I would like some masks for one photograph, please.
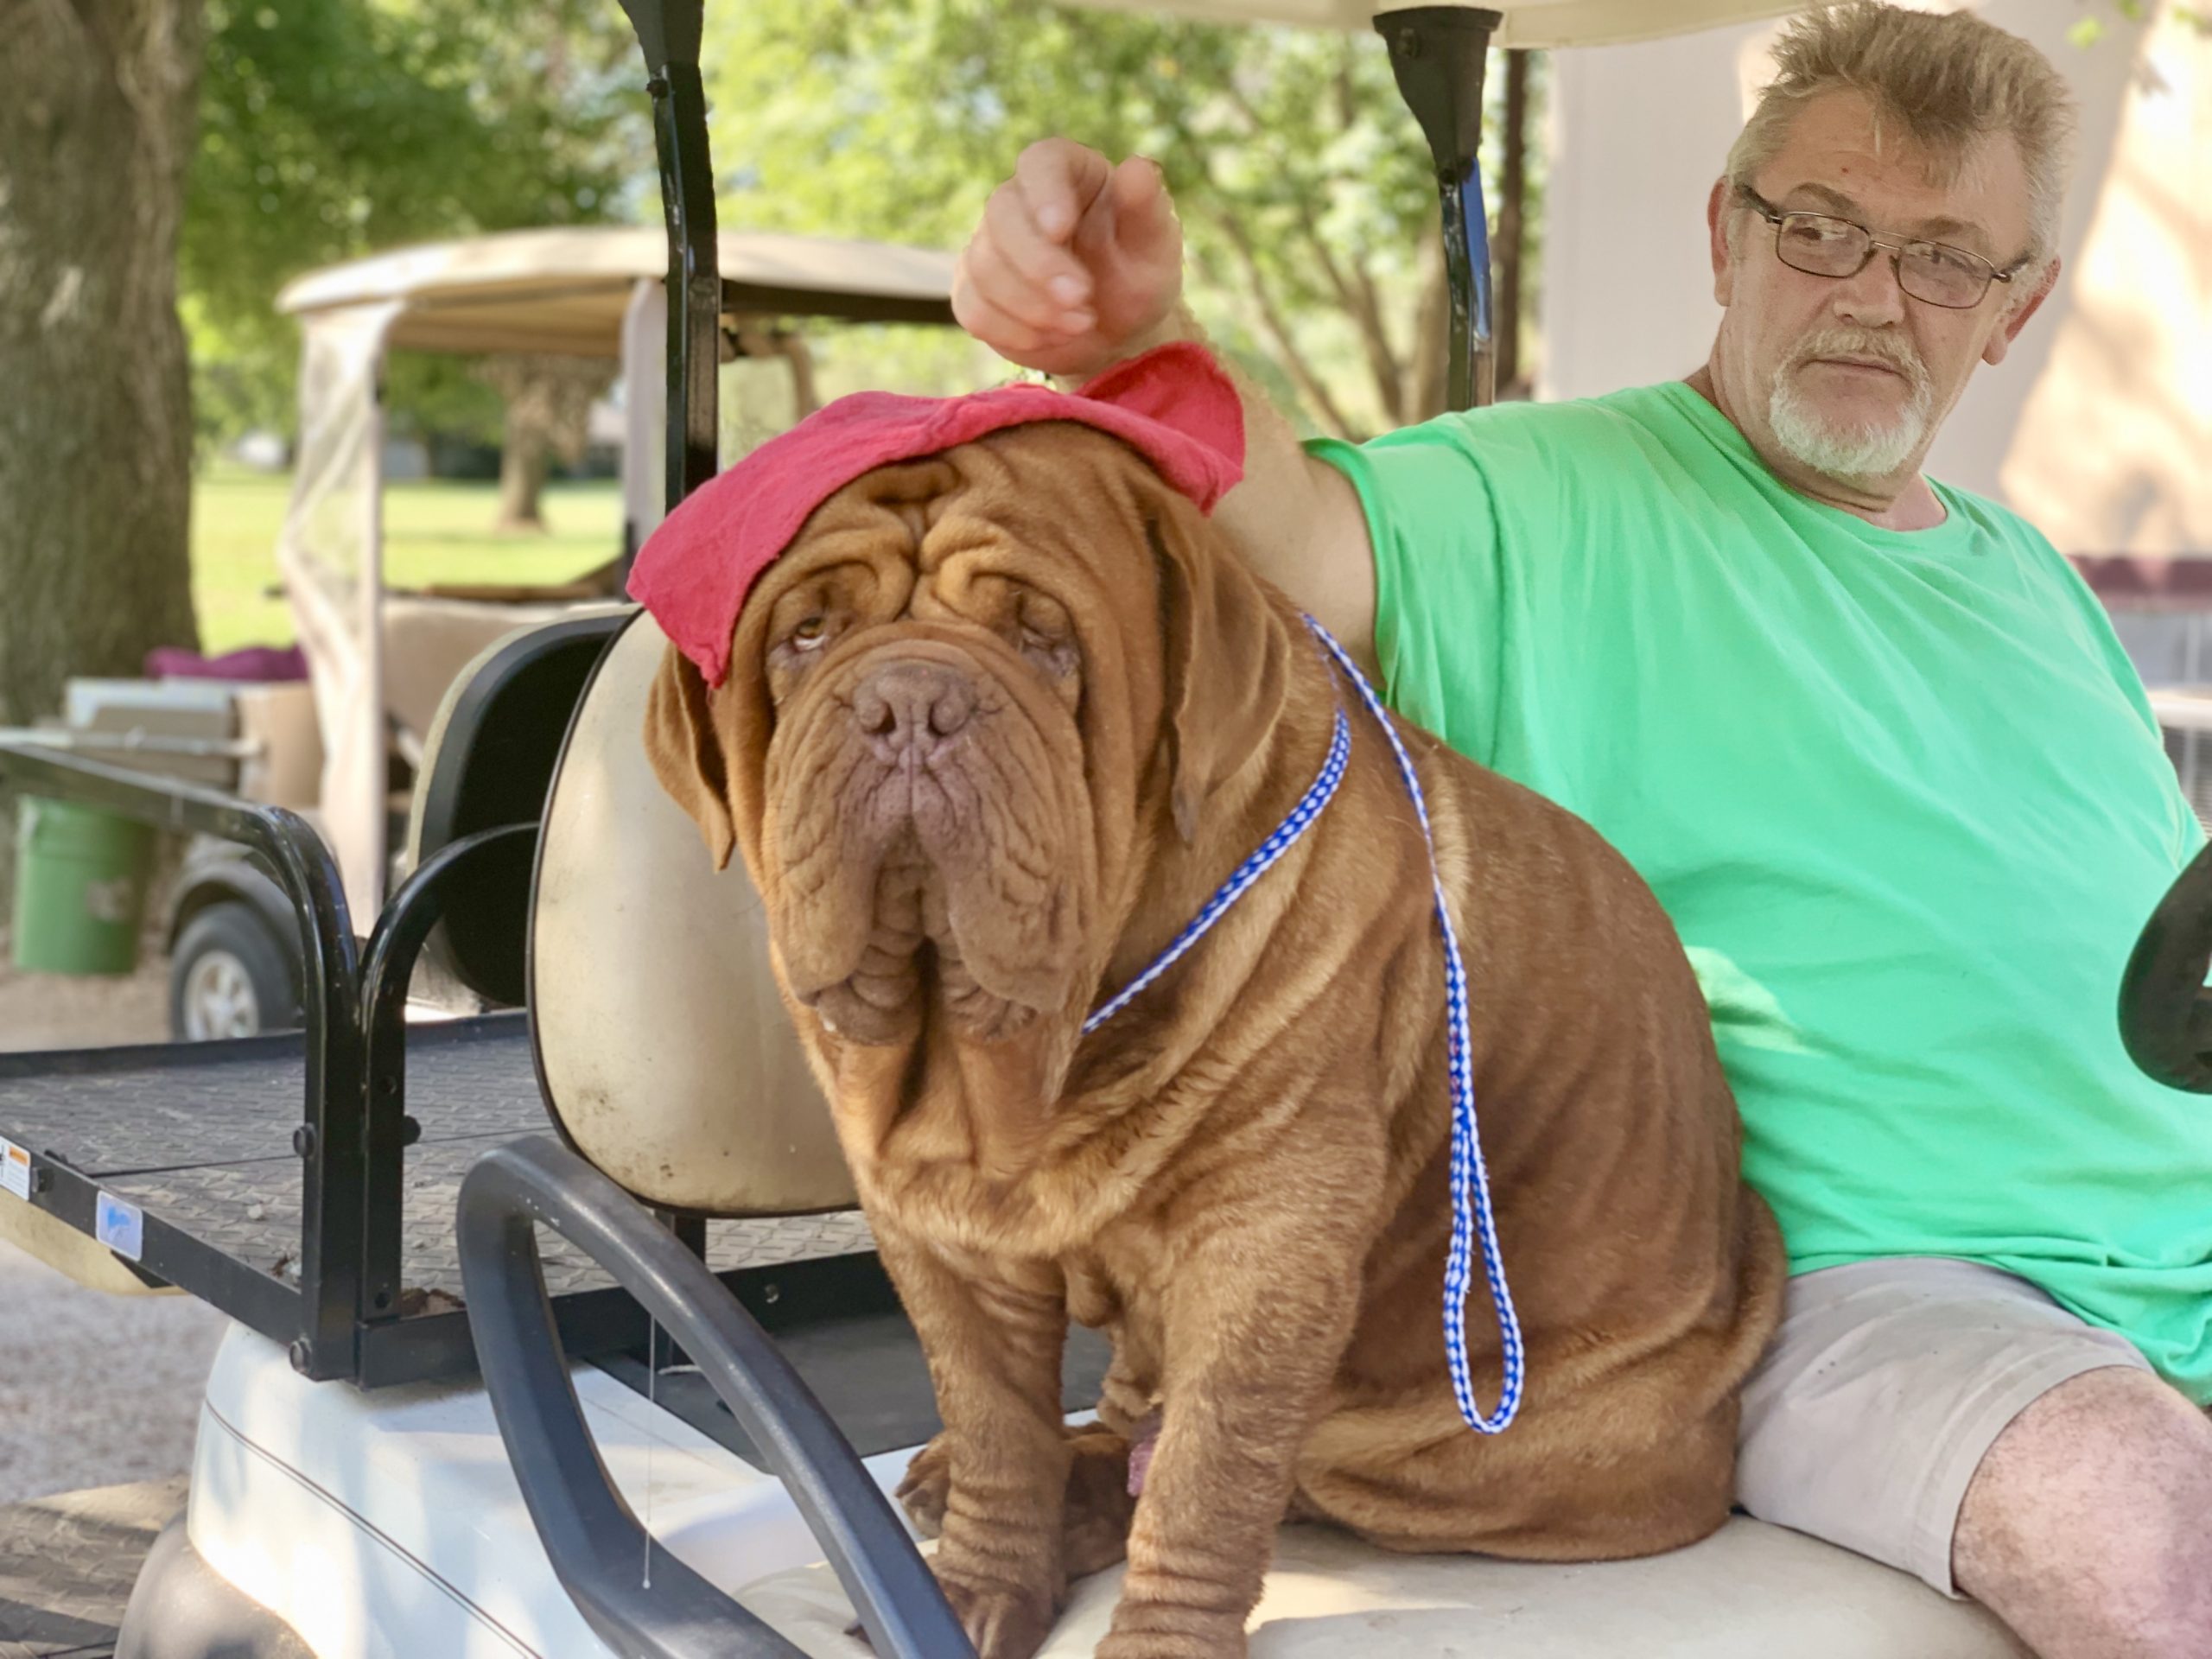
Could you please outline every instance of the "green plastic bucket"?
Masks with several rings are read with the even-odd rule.
[[[23,970],[75,975],[124,974],[135,968],[156,831],[151,826],[100,810],[41,798],[26,797],[20,801],[13,942],[13,960]]]

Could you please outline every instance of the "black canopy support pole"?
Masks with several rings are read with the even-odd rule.
[[[702,0],[621,0],[644,52],[654,109],[656,143],[669,240],[666,502],[671,509],[715,473],[717,459],[717,390],[721,289],[717,257],[715,191],[699,59],[702,27]]]
[[[1490,404],[1495,389],[1495,340],[1488,238],[1478,163],[1487,49],[1503,15],[1495,10],[1447,5],[1411,7],[1377,14],[1375,25],[1388,44],[1396,83],[1429,143],[1440,188],[1451,316],[1447,399],[1454,410]]]

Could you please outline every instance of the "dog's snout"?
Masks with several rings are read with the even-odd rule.
[[[890,741],[894,747],[929,748],[961,731],[975,711],[976,694],[966,678],[950,668],[929,663],[905,662],[890,664],[868,675],[857,688],[854,700],[855,717],[864,733]]]

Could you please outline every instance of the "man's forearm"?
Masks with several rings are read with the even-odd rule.
[[[1212,520],[1255,569],[1330,627],[1363,664],[1372,669],[1375,595],[1373,565],[1363,516],[1349,482],[1336,469],[1305,453],[1289,421],[1249,378],[1224,359],[1221,365],[1238,392],[1243,413],[1246,445],[1243,480],[1217,505]],[[1180,302],[1160,325],[1130,343],[1126,358],[1178,339],[1211,345],[1201,325]]]

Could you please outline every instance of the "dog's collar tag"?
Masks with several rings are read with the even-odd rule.
[[[1415,810],[1429,855],[1435,911],[1444,948],[1452,1119],[1451,1162],[1453,1222],[1444,1281],[1443,1328],[1447,1361],[1458,1408],[1469,1427],[1484,1434],[1503,1433],[1517,1414],[1524,1387],[1525,1358],[1522,1336],[1503,1267],[1485,1162],[1480,1147],[1471,1077],[1468,992],[1465,969],[1436,862],[1433,838],[1418,775],[1378,696],[1339,643],[1313,616],[1303,620],[1380,726],[1391,747]],[[1332,746],[1319,773],[1289,815],[1236,869],[1150,967],[1088,1017],[1081,1029],[1086,1035],[1109,1020],[1186,952],[1319,817],[1341,783],[1349,758],[1349,723],[1341,704],[1336,715]],[[1500,1330],[1503,1375],[1498,1408],[1486,1416],[1475,1399],[1465,1342],[1465,1305],[1478,1242]]]

